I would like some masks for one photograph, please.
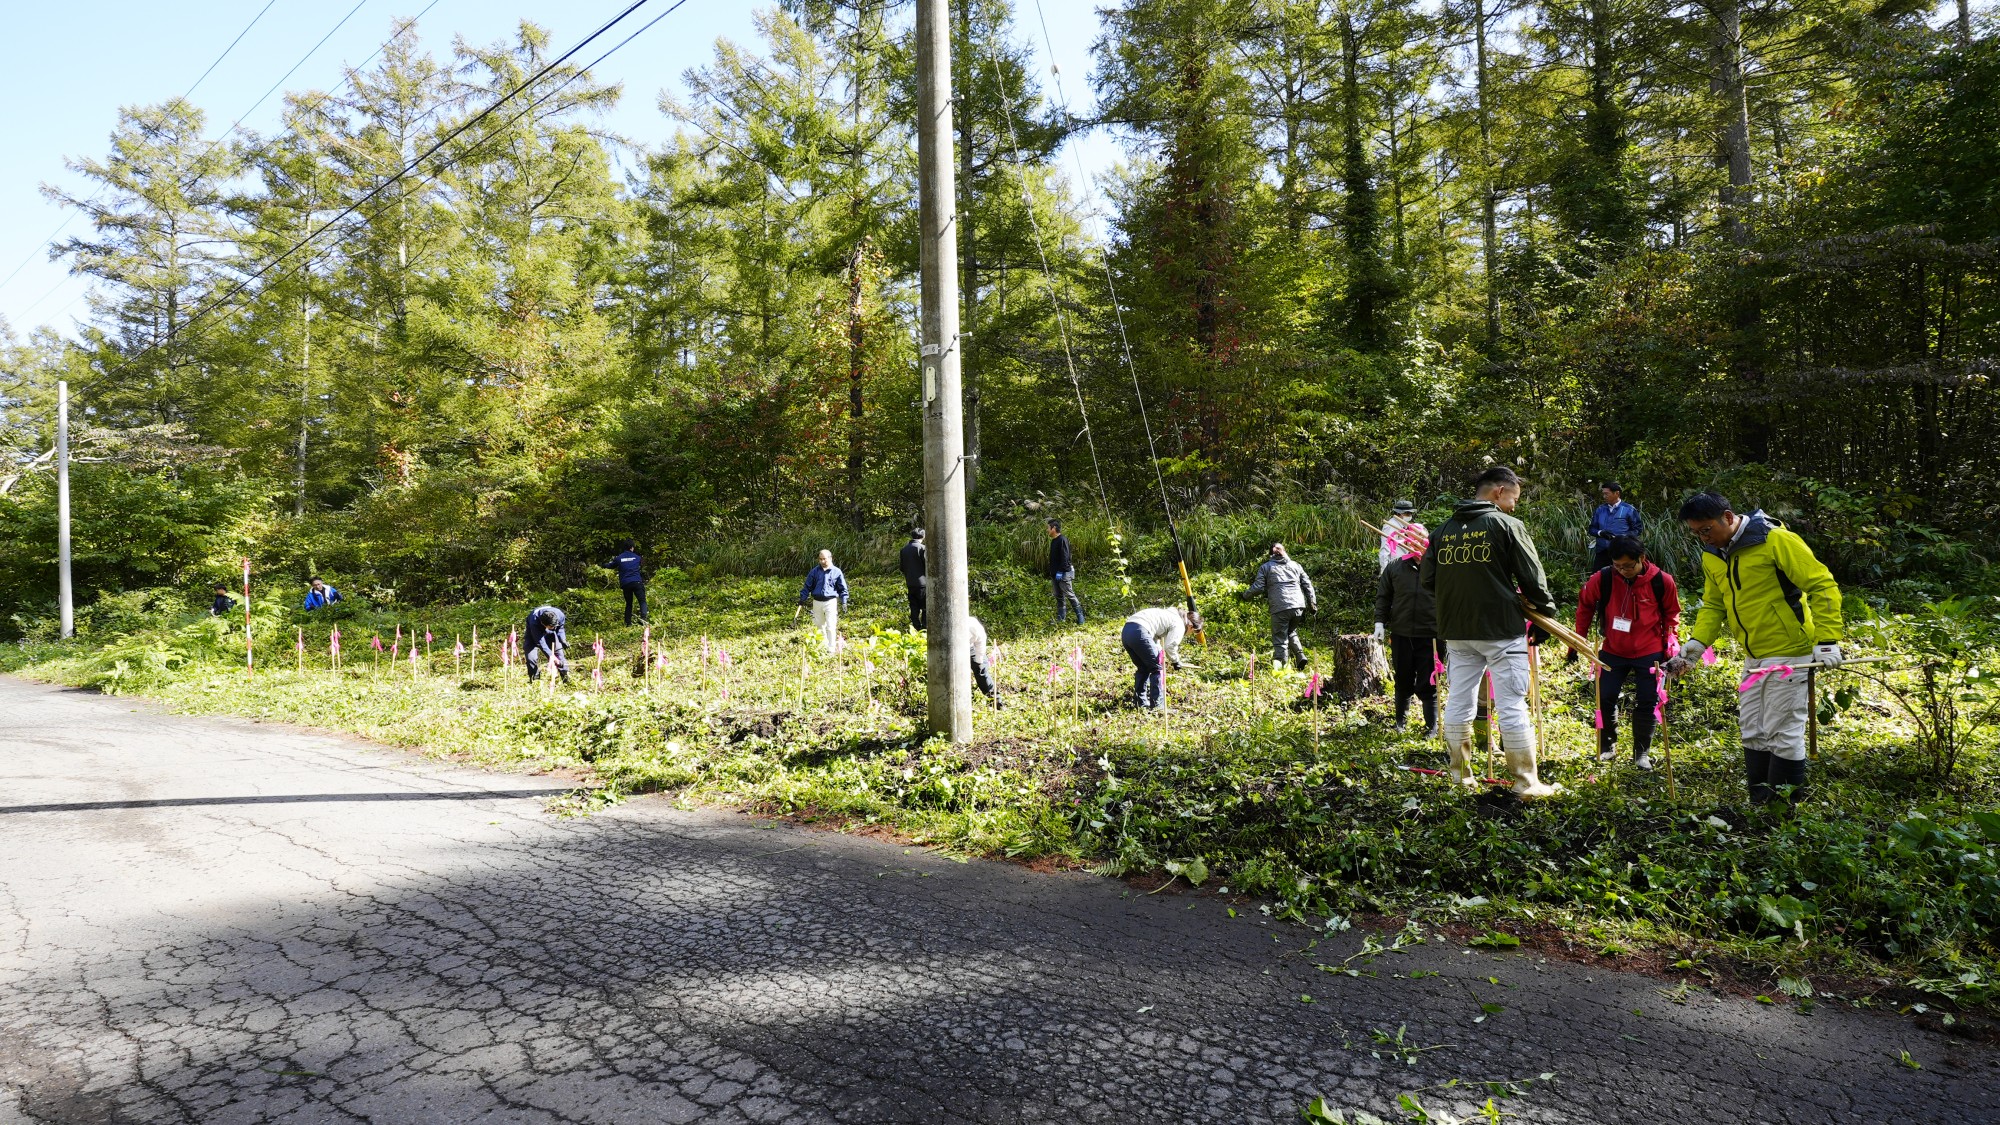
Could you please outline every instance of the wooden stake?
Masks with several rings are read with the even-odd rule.
[[[1807,668],[1808,705],[1808,759],[1817,759],[1817,715],[1816,668]]]
[[[1538,764],[1545,759],[1545,730],[1546,722],[1541,689],[1541,667],[1539,659],[1539,646],[1530,646],[1528,650],[1529,661],[1531,668],[1531,700],[1535,713]]]

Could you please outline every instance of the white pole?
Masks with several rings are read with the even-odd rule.
[[[68,430],[68,394],[66,381],[58,381],[59,405],[56,436],[58,509],[57,545],[59,574],[60,635],[64,638],[74,637],[73,588],[72,584]]]
[[[916,27],[920,209],[921,350],[925,488],[928,537],[927,729],[961,745],[972,738],[972,688],[969,678],[969,603],[966,531],[966,475],[960,359],[958,269],[951,90],[950,23],[945,0],[917,0]]]

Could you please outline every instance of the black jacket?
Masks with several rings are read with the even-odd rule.
[[[1058,534],[1051,541],[1047,574],[1050,578],[1060,573],[1073,572],[1074,568],[1071,547],[1066,535]]]
[[[908,585],[916,585],[924,582],[926,578],[926,550],[922,541],[913,539],[902,548],[899,557],[899,568]]]
[[[642,558],[636,552],[628,550],[621,552],[605,564],[606,568],[617,571],[621,586],[634,586],[643,584]]]
[[[1374,620],[1383,624],[1390,635],[1418,638],[1434,638],[1437,631],[1434,596],[1421,586],[1421,561],[1397,558],[1391,561],[1380,575]]]

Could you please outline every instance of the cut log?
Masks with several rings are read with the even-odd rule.
[[[1342,701],[1350,702],[1387,693],[1391,671],[1381,647],[1370,634],[1339,635],[1334,644],[1334,667],[1331,686]]]

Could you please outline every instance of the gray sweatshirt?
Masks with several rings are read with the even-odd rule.
[[[1264,593],[1272,613],[1305,609],[1316,603],[1316,592],[1308,575],[1301,565],[1288,557],[1273,557],[1263,563],[1249,589],[1250,594]]]

